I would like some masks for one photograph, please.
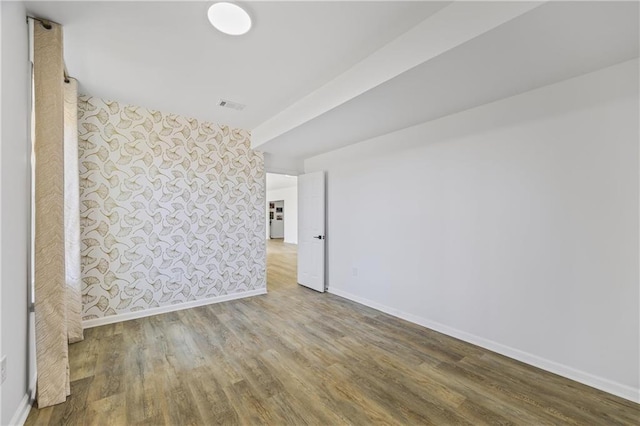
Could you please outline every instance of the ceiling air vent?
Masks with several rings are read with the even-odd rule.
[[[221,99],[218,104],[218,105],[222,107],[229,108],[240,111],[244,109],[247,106],[236,102]]]

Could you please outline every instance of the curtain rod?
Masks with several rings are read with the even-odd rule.
[[[51,29],[51,25],[52,23],[57,25],[62,26],[62,25],[54,21],[50,20],[27,15],[27,23],[29,18],[33,20],[41,23],[45,29]],[[63,63],[63,71],[64,81],[65,83],[69,83],[71,78],[69,75],[66,65],[66,63]]]

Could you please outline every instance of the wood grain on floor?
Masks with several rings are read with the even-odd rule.
[[[633,403],[399,319],[330,294],[320,294],[296,284],[296,246],[277,241],[268,242],[268,294],[98,327],[86,330],[85,341],[70,346],[72,393],[66,403],[40,410],[33,408],[26,425],[165,425],[260,424],[282,425],[395,424],[511,424],[636,425],[640,423],[640,406]]]

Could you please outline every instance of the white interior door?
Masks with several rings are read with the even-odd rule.
[[[298,283],[320,292],[325,292],[325,283],[324,275],[325,269],[325,185],[324,172],[315,172],[298,176],[298,269],[297,277]]]

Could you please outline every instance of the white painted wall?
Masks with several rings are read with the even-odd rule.
[[[2,354],[7,356],[7,379],[2,385],[2,395],[0,424],[8,424],[23,402],[28,386],[27,287],[29,208],[29,179],[28,105],[29,95],[28,37],[25,6],[20,2],[2,2],[1,54],[2,64],[1,89],[2,93],[2,110],[0,191],[1,197],[1,290],[2,294],[1,325]]]
[[[329,291],[336,293],[627,398],[640,401],[639,176],[638,60],[635,60],[347,147],[305,161],[305,171],[328,171],[328,215]],[[380,218],[391,218],[394,226],[380,226]]]
[[[285,222],[284,227],[284,242],[288,243],[297,244],[298,242],[298,206],[297,185],[291,187],[282,189],[272,190],[266,192],[267,205],[266,209],[267,213],[266,218],[267,231],[266,238],[269,239],[269,218],[268,214],[269,210],[268,205],[268,201],[284,200],[284,218]]]

